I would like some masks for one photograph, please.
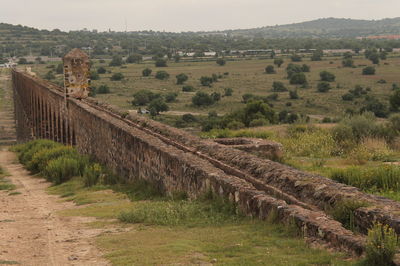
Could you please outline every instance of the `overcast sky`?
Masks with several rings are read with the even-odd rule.
[[[124,31],[126,26],[128,31],[145,30],[184,31],[218,30],[229,29],[248,28],[299,22],[326,17],[332,17],[362,19],[379,19],[400,16],[400,0],[263,0],[67,0],[0,0],[0,22],[25,25],[43,29],[49,29],[74,30],[86,28],[90,29]]]

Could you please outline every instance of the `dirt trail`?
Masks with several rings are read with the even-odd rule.
[[[84,217],[65,217],[57,215],[58,210],[77,208],[72,202],[61,202],[59,197],[47,194],[46,189],[50,184],[42,179],[31,176],[16,160],[15,154],[0,147],[0,165],[12,175],[8,177],[17,187],[18,195],[8,195],[8,192],[0,191],[0,261],[15,261],[23,265],[110,265],[101,256],[100,251],[93,246],[94,237],[105,230],[85,228],[84,224],[95,219]]]

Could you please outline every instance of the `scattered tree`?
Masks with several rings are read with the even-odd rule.
[[[156,76],[155,74],[155,78],[160,80],[164,80],[168,79],[170,75],[165,71],[157,71]]]
[[[113,81],[119,81],[124,79],[124,75],[122,73],[118,72],[119,73],[115,73],[111,76],[110,80]]]
[[[367,66],[369,67],[365,67],[362,71],[362,74],[365,75],[374,75],[376,71],[374,67],[370,66]]]
[[[152,71],[150,68],[146,68],[142,71],[142,75],[145,77],[147,77],[151,75]]]
[[[178,86],[179,85],[180,85],[187,81],[188,80],[188,76],[186,74],[182,73],[180,75],[179,73],[176,77]]]
[[[128,56],[126,60],[126,63],[140,63],[143,59],[142,55],[138,54],[133,54],[129,56]]]
[[[318,92],[322,92],[323,93],[327,92],[332,89],[330,85],[330,83],[323,81],[321,82],[319,82],[317,86],[317,88]]]
[[[278,69],[284,62],[285,61],[281,58],[276,58],[274,59],[274,63],[277,67],[278,65]]]
[[[283,82],[278,81],[274,81],[272,85],[272,91],[277,92],[282,92],[287,91],[287,89]]]
[[[110,63],[109,62],[109,66],[121,66],[123,64],[123,60],[121,56],[118,55],[114,55]]]
[[[266,74],[275,74],[276,72],[273,65],[268,65],[265,69]]]
[[[216,61],[217,64],[221,66],[224,66],[226,64],[226,60],[222,58],[218,58]]]
[[[167,62],[166,60],[162,58],[158,58],[157,60],[156,58],[155,65],[157,67],[167,67]]]
[[[319,73],[321,74],[320,75],[321,81],[332,82],[334,82],[336,77],[333,73],[327,71],[323,71]]]

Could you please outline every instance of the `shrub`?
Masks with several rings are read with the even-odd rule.
[[[79,156],[76,150],[71,147],[64,146],[60,145],[52,148],[41,149],[33,155],[31,160],[26,164],[28,170],[29,170],[33,173],[38,173],[44,170],[49,162],[60,157],[79,158]]]
[[[278,66],[278,69],[284,62],[285,61],[281,58],[275,58],[274,60],[274,64]]]
[[[202,76],[200,79],[200,82],[202,86],[211,86],[214,81],[215,80],[211,77],[206,76]]]
[[[367,66],[369,67],[365,67],[362,71],[362,74],[365,75],[374,75],[376,71],[374,67],[370,66]]]
[[[301,56],[297,54],[293,54],[291,57],[292,62],[301,62],[302,61],[302,57]]]
[[[119,73],[115,73],[111,76],[110,80],[113,81],[119,81],[124,79],[124,75],[123,74],[118,72]]]
[[[226,64],[226,60],[222,58],[218,58],[216,61],[217,64],[221,66],[222,66]]]
[[[343,68],[344,67],[354,67],[354,63],[353,59],[349,58],[345,59],[342,61]]]
[[[49,80],[54,80],[56,78],[54,74],[53,75],[53,71],[49,71],[45,74],[44,79]]]
[[[156,76],[155,74],[155,78],[160,80],[164,80],[168,79],[170,75],[165,71],[157,71]]]
[[[100,74],[105,74],[106,72],[106,68],[102,67],[100,67],[97,69],[97,73]]]
[[[301,67],[302,72],[310,72],[310,66],[309,66],[305,64],[304,63]]]
[[[290,79],[290,84],[298,85],[302,85],[307,84],[307,80],[305,74],[301,72],[299,73],[294,73]]]
[[[291,90],[290,92],[289,90],[289,95],[290,99],[299,99],[299,98],[297,90]]]
[[[109,62],[109,66],[121,66],[123,63],[122,57],[117,55],[113,56],[113,57],[110,63]]]
[[[327,92],[332,89],[329,83],[324,81],[323,82],[319,82],[317,86],[317,88],[318,92],[322,92],[323,93]]]
[[[85,167],[83,173],[83,178],[85,187],[90,187],[96,185],[100,180],[103,175],[103,170],[100,164],[95,163]]]
[[[233,122],[229,122],[227,126],[228,129],[235,130],[241,129],[245,127],[245,126],[242,122],[238,121],[231,121]]]
[[[274,81],[272,87],[272,91],[277,92],[282,92],[287,91],[287,89],[284,84],[283,82],[278,81]]]
[[[156,59],[155,64],[156,67],[167,67],[167,61],[165,59],[159,58],[160,59]]]
[[[170,92],[165,95],[165,100],[167,103],[175,101],[178,95],[178,93],[174,92]]]
[[[192,86],[190,85],[186,85],[182,87],[182,91],[185,92],[192,92],[196,89]]]
[[[212,105],[214,102],[213,97],[211,97],[208,93],[202,92],[197,92],[195,96],[192,97],[192,103],[197,106],[203,106]]]
[[[126,60],[126,63],[140,63],[143,59],[142,55],[138,54],[133,54],[129,56],[128,56]]]
[[[183,116],[182,114],[182,119],[183,121],[189,123],[198,121],[197,120],[197,119],[194,115],[190,114],[184,114]]]
[[[369,265],[380,266],[393,265],[393,261],[395,254],[397,250],[398,242],[397,235],[394,229],[390,228],[389,226],[376,223],[372,228],[368,230],[368,235],[366,249],[366,264]]]
[[[162,98],[156,98],[150,102],[148,108],[149,106],[150,114],[153,116],[157,115],[161,112],[168,111],[169,109],[168,105],[165,102]]]
[[[42,174],[47,180],[52,182],[56,184],[60,184],[67,181],[73,177],[81,174],[80,164],[77,159],[66,157],[60,157],[53,160],[48,163]]]
[[[145,68],[144,70],[143,68],[142,75],[143,77],[147,77],[151,75],[152,71],[150,68]]]
[[[186,74],[182,73],[180,75],[179,73],[176,77],[178,86],[179,85],[182,84],[188,80],[188,76]]]
[[[269,125],[269,121],[265,119],[261,118],[257,119],[255,119],[250,122],[249,127],[258,127],[262,126]]]
[[[336,77],[334,74],[327,71],[322,71],[320,74],[321,81],[330,82],[334,82]]]
[[[332,215],[334,219],[342,223],[344,227],[350,230],[354,230],[356,229],[354,221],[354,211],[362,207],[366,207],[367,205],[366,203],[357,201],[355,200],[349,200],[345,199],[347,200],[342,200],[335,203],[334,207],[330,210],[327,211]]]
[[[61,146],[61,144],[48,140],[43,139],[39,139],[27,143],[17,148],[16,151],[19,152],[18,157],[19,160],[22,164],[27,165],[32,159],[35,154],[36,153],[40,151],[45,149],[49,149]]]
[[[97,93],[100,94],[106,94],[110,93],[110,90],[108,86],[103,84],[104,85],[100,85],[97,90]]]
[[[342,100],[345,101],[353,101],[354,99],[354,95],[351,93],[347,93],[343,95],[342,96]]]
[[[266,74],[275,74],[276,72],[273,65],[268,65],[265,69]]]
[[[133,105],[138,106],[142,106],[147,104],[153,100],[162,96],[159,94],[154,93],[148,90],[141,90],[132,95],[134,96],[134,100],[132,102]]]
[[[231,88],[224,88],[224,96],[232,96],[233,92],[233,89]]]

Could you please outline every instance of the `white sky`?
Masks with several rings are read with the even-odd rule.
[[[400,16],[400,0],[67,0],[0,0],[0,22],[25,25],[42,29],[51,29],[58,28],[62,30],[74,30],[86,28],[90,29],[124,31],[126,20],[128,31],[144,30],[187,31],[217,30],[247,28],[299,22],[326,17],[350,18],[359,19],[379,19]]]

